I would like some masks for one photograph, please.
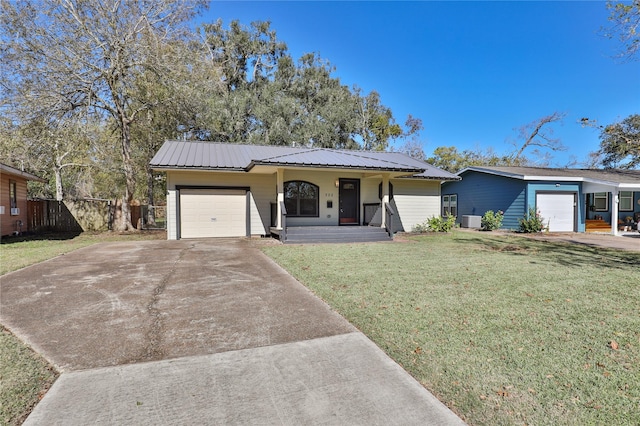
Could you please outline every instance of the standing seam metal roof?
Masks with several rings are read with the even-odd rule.
[[[166,141],[150,162],[151,167],[158,169],[164,168],[249,171],[254,165],[281,165],[311,167],[348,168],[372,170],[400,171],[410,173],[416,177],[449,180],[457,180],[459,177],[401,153],[338,150],[321,148],[308,148],[231,144],[194,141]]]

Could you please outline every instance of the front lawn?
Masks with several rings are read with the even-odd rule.
[[[166,239],[166,231],[142,231],[140,232],[121,233],[113,232],[86,232],[79,234],[49,234],[29,235],[3,238],[0,242],[0,275],[22,268],[95,243],[121,241]]]
[[[270,246],[262,248],[265,252],[356,326],[470,425],[523,424],[599,424],[636,425],[640,423],[640,254],[561,243],[544,242],[503,234],[458,231],[453,233],[410,237],[404,242],[373,244]]]

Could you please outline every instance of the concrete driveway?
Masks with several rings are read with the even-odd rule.
[[[272,424],[463,424],[459,419],[363,335],[246,240],[185,240],[114,243],[95,245],[1,277],[0,322],[32,346],[63,373],[24,424]]]

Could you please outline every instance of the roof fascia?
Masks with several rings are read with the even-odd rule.
[[[404,173],[417,173],[424,172],[426,169],[412,168],[395,168],[373,167],[348,166],[344,165],[305,164],[303,163],[284,163],[256,160],[252,160],[245,170],[248,172],[253,168],[257,166],[270,166],[276,168],[295,168],[308,169],[310,168],[320,170],[338,170],[361,171],[399,172]]]
[[[4,174],[20,177],[26,180],[37,181],[43,183],[47,182],[47,180],[32,174],[1,163],[0,164],[0,170]]]
[[[630,183],[625,183],[613,182],[608,180],[579,176],[547,176],[525,175],[494,170],[477,167],[468,167],[457,173],[458,176],[468,171],[472,171],[494,175],[519,179],[526,181],[543,181],[566,182],[581,182],[616,188],[639,188],[640,184]]]
[[[169,171],[173,171],[186,172],[184,171],[193,172],[246,172],[246,170],[242,168],[215,168],[207,167],[209,168],[197,167],[175,166],[153,166],[152,164],[151,169],[155,171],[162,171],[166,172]]]

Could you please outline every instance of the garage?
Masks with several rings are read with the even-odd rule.
[[[180,228],[180,238],[236,237],[247,236],[247,191],[240,189],[194,189],[182,188],[179,196]]]
[[[576,231],[576,211],[577,201],[576,203],[577,194],[572,192],[565,192],[561,193],[536,193],[536,203],[537,209],[543,219],[545,226],[548,226],[550,232],[572,232]]]

